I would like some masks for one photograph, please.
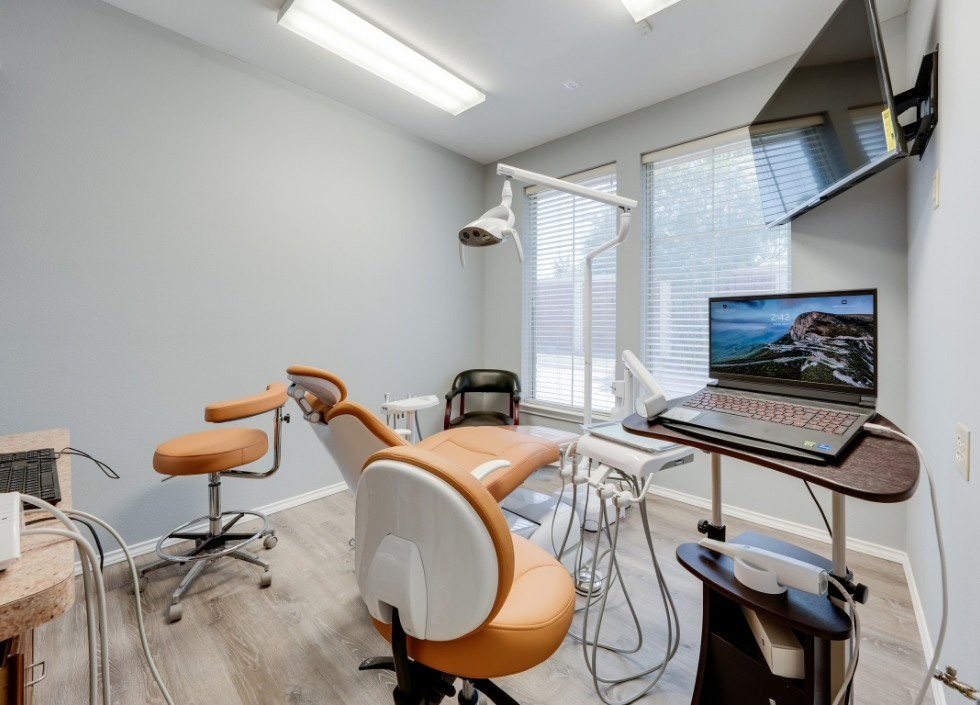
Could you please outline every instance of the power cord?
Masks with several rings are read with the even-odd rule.
[[[936,671],[946,635],[949,609],[947,568],[945,548],[943,538],[934,478],[924,452],[918,443],[900,431],[886,426],[872,423],[865,423],[864,429],[890,434],[899,437],[914,447],[921,461],[927,475],[936,538],[939,557],[942,592],[942,615],[939,633],[934,649],[933,657],[913,705],[922,704],[933,680],[933,675]]]
[[[97,459],[84,451],[69,446],[64,448],[55,455],[58,457],[62,455],[69,455],[81,457],[89,460],[96,464],[102,471],[105,475],[111,479],[120,479],[119,474],[106,463]]]
[[[46,528],[25,529],[22,535],[55,535],[73,540],[78,546],[82,564],[89,640],[89,676],[90,686],[89,699],[90,705],[97,705],[99,667],[96,660],[101,660],[102,699],[103,705],[111,703],[107,616],[104,580],[101,569],[95,563],[95,553],[91,545],[76,529],[73,522],[83,523],[91,528],[90,522],[100,526],[112,535],[119,544],[129,566],[134,585],[138,587],[138,577],[135,562],[121,535],[109,524],[96,516],[76,510],[62,510],[38,498],[21,494],[21,499],[26,503],[49,513],[65,525],[66,529]],[[175,704],[162,679],[150,651],[146,634],[140,593],[136,588],[135,594],[137,625],[143,651],[152,676],[168,705]],[[95,646],[97,637],[99,649]]]
[[[822,518],[827,531],[831,538],[833,538],[833,532],[824,509],[815,494],[809,482],[805,480],[802,480],[805,486],[817,508]]]
[[[852,683],[858,662],[861,639],[861,630],[860,621],[854,599],[840,581],[832,575],[828,574],[827,578],[829,583],[835,587],[844,598],[849,606],[853,623],[853,628],[851,640],[852,646],[851,659],[842,684],[831,705],[839,705],[845,697]]]

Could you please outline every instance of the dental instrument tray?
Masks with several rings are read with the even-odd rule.
[[[630,433],[623,429],[621,421],[613,421],[582,425],[583,430],[592,435],[640,450],[653,453],[657,453],[677,448],[680,444]]]

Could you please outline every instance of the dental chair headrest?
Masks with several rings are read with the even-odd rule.
[[[347,389],[343,381],[331,372],[306,365],[291,365],[287,370],[287,377],[293,382],[308,393],[308,398],[310,394],[318,404],[313,404],[314,408],[323,413],[347,398]]]

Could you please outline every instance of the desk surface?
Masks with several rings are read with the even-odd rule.
[[[654,421],[650,422],[635,413],[623,420],[623,427],[630,432],[691,446],[706,452],[732,457],[802,479],[848,496],[881,503],[903,502],[914,494],[919,478],[919,463],[916,451],[909,443],[882,433],[862,432],[838,463],[824,465],[770,455],[760,451],[728,445],[721,442],[692,436]],[[898,429],[896,425],[879,414],[874,423]]]
[[[0,641],[24,633],[62,614],[73,604],[75,595],[74,569],[76,548],[71,540],[55,537],[32,536],[23,538],[21,549],[21,558],[0,575]],[[53,448],[57,451],[69,445],[69,434],[66,428],[0,437],[0,453],[43,448]],[[64,454],[56,461],[62,498],[58,508],[71,508],[71,475],[70,456]],[[52,521],[35,524],[32,528],[46,526],[61,527],[60,522]]]

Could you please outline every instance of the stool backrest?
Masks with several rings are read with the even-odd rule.
[[[513,542],[505,519],[494,498],[472,474],[453,462],[424,449],[410,446],[382,450],[369,458],[358,484],[355,517],[355,570],[361,595],[374,619],[390,625],[394,608],[406,633],[420,640],[449,641],[470,634],[492,621],[506,599],[514,577]]]

